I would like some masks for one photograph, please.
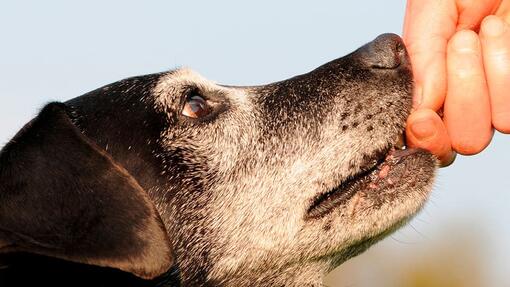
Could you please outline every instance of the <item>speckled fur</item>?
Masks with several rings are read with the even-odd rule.
[[[415,182],[415,188],[404,185],[388,192],[386,199],[369,194],[360,193],[330,216],[324,219],[311,222],[304,220],[306,210],[314,196],[336,187],[367,164],[365,158],[375,151],[385,149],[401,131],[410,107],[410,94],[411,76],[408,70],[390,71],[369,70],[356,65],[355,54],[332,62],[310,73],[270,85],[257,87],[227,87],[218,85],[187,69],[177,70],[163,76],[154,90],[158,109],[179,111],[178,101],[183,87],[191,85],[198,88],[205,97],[210,93],[225,97],[230,109],[196,129],[183,128],[177,125],[164,132],[162,143],[166,151],[187,148],[183,161],[197,168],[183,179],[195,185],[199,182],[200,192],[181,190],[176,192],[176,197],[192,203],[191,213],[195,213],[195,205],[200,207],[200,218],[187,214],[178,225],[185,230],[176,243],[185,242],[180,259],[183,275],[193,282],[196,268],[207,271],[204,280],[227,286],[240,286],[245,282],[269,282],[269,286],[299,286],[320,284],[319,276],[296,276],[310,269],[322,275],[357,252],[353,252],[351,247],[399,226],[421,207],[431,187],[431,179],[435,168],[433,159],[424,154],[417,164],[424,169],[416,172],[415,178],[409,178],[409,182]],[[176,209],[170,218],[179,218],[180,209]],[[205,254],[207,261],[192,260]],[[174,173],[170,165],[167,173]]]
[[[308,73],[283,81],[263,86],[239,87],[219,85],[188,69],[179,69],[165,73],[124,80],[65,103],[76,113],[75,123],[85,135],[102,147],[140,183],[156,207],[167,230],[175,256],[175,264],[182,286],[321,286],[321,277],[346,260],[358,254],[405,223],[422,207],[430,192],[436,165],[435,159],[429,154],[421,152],[405,160],[390,175],[404,178],[396,184],[375,192],[367,188],[359,190],[330,213],[320,218],[307,218],[308,209],[317,196],[338,187],[373,163],[373,155],[389,148],[402,130],[411,106],[412,76],[408,64],[386,70],[375,67],[367,59],[367,47],[326,64]],[[189,119],[180,114],[183,102],[191,89],[222,106],[214,115],[202,120]]]

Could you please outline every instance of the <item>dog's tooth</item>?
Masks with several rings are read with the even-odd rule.
[[[406,139],[406,135],[404,131],[401,136],[402,145],[402,149],[407,149],[407,145],[406,144],[407,140]]]
[[[396,140],[395,141],[395,147],[398,149],[404,149],[405,147],[405,137],[403,133],[398,135]]]

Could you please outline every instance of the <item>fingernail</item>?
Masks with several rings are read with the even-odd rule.
[[[499,17],[495,16],[489,16],[483,21],[481,29],[483,34],[488,36],[495,37],[502,35],[505,31],[506,27],[506,24]]]
[[[446,159],[442,159],[441,163],[441,167],[447,167],[449,166],[455,161],[457,154],[456,152],[452,151],[448,156]]]
[[[436,132],[436,129],[433,120],[432,120],[428,118],[424,118],[422,119],[418,119],[413,122],[412,121],[411,127],[410,127],[413,134],[418,140],[426,140],[431,138],[435,136]]]
[[[421,85],[416,84],[414,88],[413,97],[413,109],[418,109],[422,102],[423,94],[423,89]]]
[[[478,46],[478,37],[476,33],[472,31],[468,30],[462,30],[464,31],[460,31],[453,37],[452,42],[452,46],[455,50],[456,52],[463,53],[471,53],[476,52],[476,50]]]

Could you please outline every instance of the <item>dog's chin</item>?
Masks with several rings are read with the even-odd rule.
[[[418,149],[397,147],[391,145],[387,149],[374,152],[369,164],[362,166],[356,174],[345,180],[336,188],[328,192],[322,193],[315,197],[307,210],[305,218],[310,224],[322,226],[325,237],[331,240],[331,245],[326,252],[334,257],[338,254],[344,260],[360,253],[371,245],[399,228],[417,213],[423,206],[432,188],[432,183],[437,165],[437,160],[431,153]],[[348,242],[342,240],[337,234],[349,232]],[[341,250],[337,249],[341,246]]]
[[[377,206],[381,206],[386,201],[391,201],[398,200],[400,196],[404,197],[406,191],[412,192],[417,189],[422,190],[424,186],[433,177],[433,173],[428,173],[435,165],[435,160],[431,154],[423,150],[411,148],[405,149],[400,149],[393,147],[383,152],[378,152],[374,154],[375,159],[373,164],[363,166],[358,173],[343,181],[341,185],[330,191],[321,194],[315,197],[306,214],[306,218],[310,220],[323,218],[334,212],[339,206],[344,206],[356,195],[362,194],[379,203]]]
[[[347,179],[338,187],[328,192],[320,194],[313,199],[305,215],[305,220],[319,228],[324,242],[325,249],[318,250],[322,258],[329,258],[332,262],[332,267],[336,267],[346,260],[361,253],[378,241],[395,231],[409,221],[424,205],[432,188],[432,184],[437,166],[437,159],[427,151],[411,148],[405,149],[392,146],[386,150],[374,152],[375,163],[365,165],[353,176]]]

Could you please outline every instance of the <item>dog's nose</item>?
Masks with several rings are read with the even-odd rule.
[[[408,64],[408,57],[406,49],[402,39],[397,34],[384,34],[379,36],[374,40],[364,46],[360,49],[360,60],[362,65],[368,68],[379,69],[393,69],[397,68],[403,64]]]

